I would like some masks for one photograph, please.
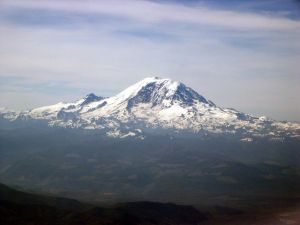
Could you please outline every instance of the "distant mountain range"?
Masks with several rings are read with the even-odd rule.
[[[207,99],[182,83],[168,79],[154,77],[144,79],[129,87],[115,96],[107,98],[97,96],[93,94],[89,94],[85,97],[77,101],[69,103],[60,102],[53,105],[36,108],[31,110],[18,112],[9,110],[2,108],[0,111],[0,119],[12,122],[41,122],[53,127],[93,129],[101,130],[106,136],[123,138],[128,137],[133,137],[143,139],[149,133],[156,133],[160,132],[177,134],[214,135],[229,135],[238,137],[243,141],[251,141],[255,138],[266,137],[269,139],[280,140],[287,138],[293,138],[300,139],[300,123],[282,122],[275,121],[264,117],[257,117],[231,109],[218,107],[211,101]]]

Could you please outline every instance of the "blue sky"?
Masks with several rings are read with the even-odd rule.
[[[189,1],[170,0],[166,1],[120,0],[101,1],[57,0],[1,0],[0,6],[0,105],[10,108],[22,109],[77,99],[91,92],[104,96],[111,96],[141,79],[148,76],[166,77],[181,81],[220,106],[231,107],[256,115],[266,115],[274,119],[300,121],[300,30],[300,5],[299,1],[283,0],[275,0]]]

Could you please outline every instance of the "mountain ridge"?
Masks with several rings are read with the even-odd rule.
[[[133,136],[143,138],[145,131],[149,132],[160,130],[182,132],[188,132],[196,134],[225,134],[242,136],[244,138],[260,137],[279,138],[291,137],[300,138],[300,123],[279,122],[263,117],[257,117],[232,109],[219,107],[189,87],[180,82],[164,78],[152,77],[148,77],[130,86],[116,95],[108,98],[101,97],[91,93],[83,98],[71,103],[66,103],[60,102],[53,105],[40,107],[27,111],[16,112],[2,109],[0,115],[3,119],[14,121],[19,119],[26,120],[46,121],[49,126],[56,126],[70,128],[97,129],[104,130],[108,136],[115,137],[124,137]]]
[[[17,190],[0,183],[0,221],[4,224],[14,225],[47,224],[55,225],[72,224],[84,224],[88,225],[99,224],[143,224],[147,225],[154,224],[184,224],[188,225],[199,224],[208,219],[208,214],[198,211],[195,207],[187,205],[180,205],[169,203],[162,203],[145,201],[131,202],[125,202],[108,206],[101,206],[80,202],[76,200],[31,193]]]

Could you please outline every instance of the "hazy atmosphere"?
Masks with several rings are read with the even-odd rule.
[[[91,92],[101,96],[112,96],[132,84],[146,77],[153,76],[165,77],[181,81],[220,106],[229,107],[256,115],[263,115],[280,120],[300,121],[300,41],[300,2],[285,0],[255,1],[169,1],[68,1],[0,0],[0,106],[15,109],[23,109],[46,105],[62,101],[76,100]]]
[[[300,224],[300,1],[291,0],[63,0],[0,0],[0,224],[7,225],[239,225],[285,225]]]

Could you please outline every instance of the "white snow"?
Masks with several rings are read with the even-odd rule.
[[[102,99],[96,96],[96,100],[83,104],[87,97],[83,98],[72,103],[65,103],[61,102],[53,105],[36,108],[30,111],[16,112],[0,108],[0,114],[4,119],[13,120],[21,116],[28,119],[43,120],[47,120],[50,126],[58,126],[76,128],[80,127],[86,129],[107,129],[107,135],[113,137],[131,137],[141,135],[143,128],[172,128],[176,130],[189,130],[193,132],[197,132],[201,130],[214,133],[230,133],[245,132],[245,137],[240,141],[253,141],[249,135],[258,137],[261,136],[273,136],[277,138],[284,134],[293,137],[298,137],[300,133],[300,124],[288,122],[277,122],[264,117],[257,118],[250,115],[239,112],[233,109],[220,108],[216,106],[208,101],[203,101],[196,92],[177,81],[154,77],[144,79],[129,87],[115,96]],[[122,133],[119,127],[126,126],[128,131]],[[129,102],[134,99],[139,99],[131,105],[130,106]],[[146,86],[151,88],[145,91]]]

